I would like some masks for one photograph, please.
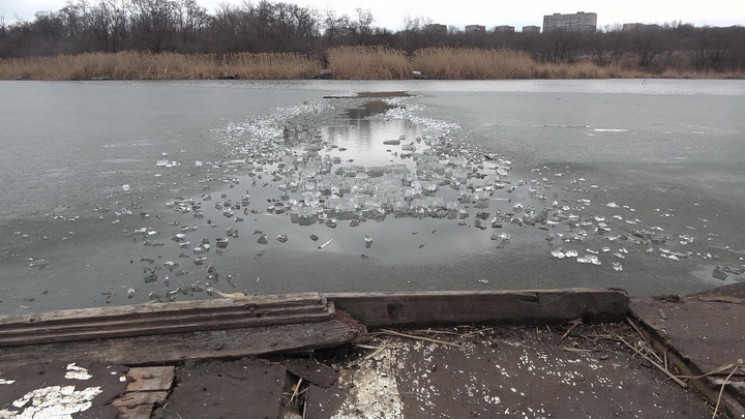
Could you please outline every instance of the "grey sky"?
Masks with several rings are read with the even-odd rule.
[[[525,25],[542,25],[542,15],[556,13],[572,13],[578,11],[594,12],[598,13],[598,28],[619,23],[660,23],[681,21],[699,26],[718,26],[745,25],[745,0],[666,0],[662,1],[646,0],[574,0],[565,1],[545,0],[504,1],[464,0],[452,1],[414,0],[378,0],[374,1],[354,0],[286,0],[285,2],[311,7],[321,12],[329,8],[340,14],[355,15],[355,9],[360,8],[371,11],[375,19],[375,25],[395,30],[401,28],[406,17],[422,17],[437,23],[462,27],[468,24],[479,24],[491,27],[498,25],[512,25],[518,27]],[[55,11],[65,6],[66,0],[0,0],[0,17],[4,17],[6,22],[14,22],[16,18],[32,20],[36,11]],[[197,0],[198,4],[206,8],[212,13],[222,4],[241,5],[245,0]],[[98,0],[88,0],[95,4]]]

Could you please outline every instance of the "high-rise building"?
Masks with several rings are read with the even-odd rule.
[[[494,28],[494,32],[497,33],[513,33],[515,32],[515,28],[514,26],[504,25],[500,25],[502,26],[497,26]]]
[[[596,31],[597,25],[597,14],[592,12],[588,13],[580,11],[572,14],[565,14],[555,13],[552,15],[545,15],[543,22],[543,32],[556,31],[556,30],[571,31],[593,32]]]
[[[433,35],[446,35],[447,33],[447,26],[443,24],[438,24],[434,23],[432,24],[428,24],[424,26],[424,32]]]
[[[465,33],[469,34],[470,33],[485,33],[486,28],[482,25],[469,25],[465,26]]]

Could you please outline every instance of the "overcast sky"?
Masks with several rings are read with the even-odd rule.
[[[287,0],[285,2],[310,7],[322,12],[329,8],[340,14],[355,15],[355,9],[360,8],[371,11],[375,20],[374,25],[394,30],[401,29],[406,16],[411,18],[422,17],[432,22],[461,27],[468,24],[479,24],[490,27],[498,25],[512,25],[518,28],[525,25],[542,25],[543,14],[562,13],[573,13],[577,11],[597,12],[599,28],[618,23],[660,23],[680,21],[698,26],[727,26],[736,25],[745,26],[745,0],[570,0],[566,1],[546,0],[454,0],[449,1],[431,0]],[[66,4],[66,0],[0,0],[0,17],[4,17],[7,24],[19,19],[32,20],[36,11],[57,11]],[[242,5],[245,0],[196,0],[212,14],[221,4]],[[87,0],[93,5],[99,0]]]

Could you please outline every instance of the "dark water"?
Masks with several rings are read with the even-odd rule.
[[[455,289],[544,288],[576,286],[623,287],[636,294],[685,293],[743,280],[743,258],[745,158],[745,89],[742,82],[691,81],[336,83],[323,81],[283,83],[0,83],[2,127],[0,225],[0,313],[169,299],[207,298],[220,292],[269,293],[311,291],[365,291]],[[350,189],[378,183],[384,167],[404,168],[422,184],[439,183],[436,192],[413,194],[424,203],[419,213],[390,210],[384,218],[335,216],[347,205],[374,209],[382,195]],[[356,90],[411,90],[417,97],[386,102],[322,98],[325,94]],[[309,205],[314,198],[336,221],[332,228],[321,220],[308,225],[293,224],[290,212],[268,207]],[[313,193],[323,187],[322,157],[328,155],[331,187],[351,187],[337,203],[331,194]],[[427,212],[434,199],[454,203],[469,216],[434,217]],[[454,167],[468,167],[468,182],[453,186]],[[485,201],[460,199],[463,191],[489,193]],[[480,229],[476,212],[490,212]],[[217,238],[229,238],[228,247],[217,248]],[[211,248],[196,251],[204,239]],[[543,212],[549,221],[533,220]]]

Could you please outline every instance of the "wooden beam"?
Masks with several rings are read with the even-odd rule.
[[[158,317],[169,314],[180,316],[195,312],[199,313],[207,310],[213,312],[240,310],[244,310],[249,313],[259,308],[302,306],[313,304],[326,305],[326,297],[318,293],[303,293],[301,294],[271,295],[260,295],[230,298],[161,303],[150,303],[115,306],[73,309],[39,312],[26,315],[0,315],[0,324],[30,323],[45,323],[77,321],[81,319],[104,319],[108,321],[120,318],[146,318],[150,316]]]
[[[32,315],[0,318],[0,347],[59,342],[161,334],[196,331],[267,326],[292,323],[304,323],[324,321],[332,318],[334,314],[333,304],[329,304],[321,294],[280,296],[265,297],[154,304],[144,304],[129,306],[68,310],[37,313]]]
[[[629,300],[627,293],[620,290],[567,289],[561,290],[507,291],[470,291],[390,293],[349,293],[327,294],[328,301],[333,301],[336,307],[345,311],[357,320],[369,327],[417,326],[478,323],[501,324],[557,324],[580,318],[588,322],[598,322],[621,321],[625,318]]]
[[[236,358],[288,351],[308,350],[337,346],[351,341],[365,331],[362,325],[351,325],[348,320],[342,321],[334,319],[321,322],[235,329],[131,337],[90,341],[55,343],[11,347],[3,348],[0,352],[0,372],[11,367],[51,359],[55,359],[70,362],[78,361],[103,362],[127,365],[158,365],[189,360],[212,358]]]
[[[691,377],[689,381],[712,405],[716,405],[718,400],[720,400],[720,388],[712,385],[711,377],[704,376],[707,372],[700,369],[696,364],[679,352],[676,348],[672,347],[666,343],[667,340],[654,328],[649,325],[631,310],[629,319],[637,327],[645,341],[651,344],[652,348],[660,354],[664,354],[668,361],[672,363],[678,370],[682,376]],[[745,406],[738,398],[739,394],[734,390],[729,387],[725,387],[725,391],[721,395],[721,405],[728,412],[729,417],[738,418],[745,417]]]

